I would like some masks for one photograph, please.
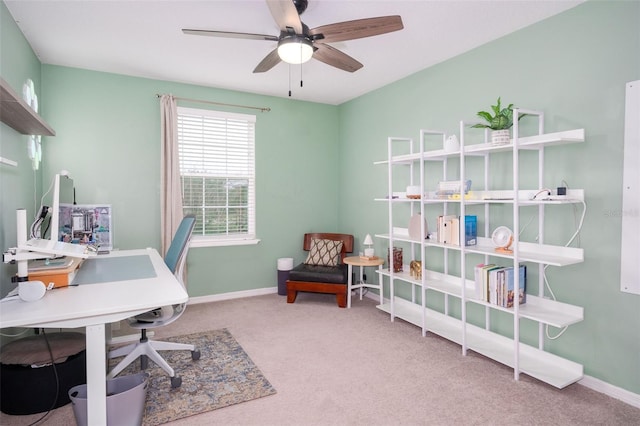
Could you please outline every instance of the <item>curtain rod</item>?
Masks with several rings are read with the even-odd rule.
[[[188,98],[174,97],[176,100],[180,100],[192,102],[202,103],[216,105],[236,107],[243,108],[260,110],[262,112],[268,112],[272,109],[268,107],[259,107],[242,105],[225,103]],[[161,94],[156,94],[157,98],[164,96]]]

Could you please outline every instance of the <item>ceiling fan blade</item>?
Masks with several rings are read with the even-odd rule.
[[[346,54],[328,45],[321,43],[315,43],[313,46],[317,48],[312,57],[328,65],[330,65],[345,71],[354,72],[363,67],[363,64]]]
[[[271,13],[274,19],[281,30],[286,31],[287,27],[293,28],[296,34],[303,34],[302,24],[295,6],[292,0],[266,0]]]
[[[233,32],[221,31],[205,30],[191,29],[182,29],[183,34],[196,35],[218,37],[232,38],[249,39],[261,40],[274,41],[278,41],[278,37],[269,35],[246,33]]]
[[[324,43],[328,43],[344,41],[373,36],[400,30],[403,29],[403,24],[400,16],[396,15],[390,16],[360,19],[325,25],[310,30],[309,33],[312,37],[318,35],[322,34],[323,38],[318,39]]]
[[[281,60],[278,54],[277,47],[267,55],[257,66],[252,73],[260,73],[268,71],[276,65],[281,62]]]

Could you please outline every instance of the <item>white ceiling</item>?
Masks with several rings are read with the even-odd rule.
[[[281,63],[266,73],[254,74],[253,69],[275,46],[277,42],[184,35],[180,29],[187,28],[278,35],[279,31],[264,0],[125,0],[73,0],[3,0],[40,60],[44,63],[285,97],[291,84],[292,98],[337,105],[541,20],[580,4],[583,0],[517,0],[497,1],[477,0],[453,1],[311,0],[301,19],[311,28],[332,23],[376,16],[401,15],[404,25],[404,30],[373,37],[336,43],[331,45],[363,63],[365,67],[353,73],[342,71],[315,60],[301,66],[291,66]],[[305,87],[300,87],[301,70]]]

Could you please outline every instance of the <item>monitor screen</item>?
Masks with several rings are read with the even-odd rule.
[[[49,239],[53,241],[60,241],[61,234],[60,207],[64,204],[75,204],[75,198],[73,180],[67,176],[55,174],[53,198],[50,211],[51,213],[50,230]]]

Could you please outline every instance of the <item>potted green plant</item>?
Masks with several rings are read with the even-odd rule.
[[[488,124],[478,123],[470,126],[474,128],[487,128],[492,130],[491,135],[491,143],[496,145],[503,144],[508,144],[510,141],[510,129],[513,125],[513,104],[509,104],[506,108],[501,108],[501,98],[499,97],[496,104],[491,106],[493,112],[493,116],[490,112],[484,111],[478,111],[477,116],[485,120]],[[519,120],[527,114],[519,114],[518,120]]]

